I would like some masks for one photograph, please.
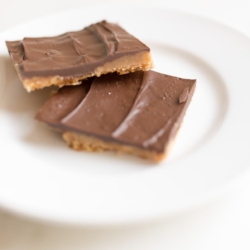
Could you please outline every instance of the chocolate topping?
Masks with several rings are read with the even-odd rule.
[[[36,117],[37,119],[63,131],[72,131],[96,137],[108,141],[112,141],[117,143],[131,145],[140,148],[151,150],[158,152],[164,152],[166,145],[172,139],[179,127],[188,105],[192,97],[195,87],[195,80],[183,79],[158,73],[153,71],[137,72],[125,75],[108,74],[98,78],[94,78],[93,83],[84,84],[74,87],[63,87],[57,94],[52,97],[38,113]]]
[[[80,31],[66,33],[55,37],[33,38],[25,38],[21,41],[6,42],[10,54],[15,64],[18,65],[20,75],[24,78],[27,78],[41,76],[53,76],[57,75],[65,77],[75,77],[90,73],[97,67],[122,56],[129,55],[145,51],[149,51],[149,48],[133,36],[128,33],[118,25],[103,21],[92,25]]]

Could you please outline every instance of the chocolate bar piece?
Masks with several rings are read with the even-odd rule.
[[[54,37],[32,38],[25,38],[21,41],[6,42],[7,47],[15,68],[25,88],[28,92],[48,86],[55,85],[60,87],[66,85],[76,85],[80,84],[82,79],[109,73],[114,72],[121,74],[142,70],[146,71],[152,68],[153,64],[150,53],[150,49],[144,44],[136,38],[128,33],[118,25],[104,21],[86,27],[82,31],[70,32]]]
[[[171,144],[182,122],[186,110],[191,100],[195,88],[196,80],[183,79],[158,73],[153,71],[140,71],[125,75],[111,74],[104,75],[98,78],[90,79],[78,86],[73,87],[69,86],[63,87],[41,108],[35,118],[63,132],[63,137],[71,147],[77,150],[96,151],[111,150],[129,153],[158,162],[164,158],[169,150]]]

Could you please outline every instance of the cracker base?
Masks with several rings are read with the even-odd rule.
[[[164,159],[167,155],[168,149],[163,153],[160,153],[152,151],[140,149],[136,147],[125,145],[121,145],[117,143],[109,142],[105,142],[102,140],[93,137],[75,133],[73,132],[64,132],[63,134],[63,138],[72,149],[79,151],[95,152],[110,151],[114,151],[118,153],[126,153],[135,155],[140,157],[144,159],[150,160],[154,162],[159,162]]]

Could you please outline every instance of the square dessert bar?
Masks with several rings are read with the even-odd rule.
[[[153,64],[150,53],[150,49],[138,39],[128,33],[118,25],[104,21],[91,25],[79,31],[66,33],[55,37],[31,38],[25,38],[20,41],[11,41],[6,42],[7,47],[15,68],[25,88],[28,92],[48,86],[55,85],[61,87],[65,85],[77,85],[81,83],[81,80],[94,76],[115,72],[123,74],[140,70],[146,71],[152,68]]]
[[[75,150],[98,151],[113,150],[113,151],[129,153],[157,162],[162,160],[166,156],[177,133],[180,127],[187,108],[195,91],[196,80],[183,79],[158,73],[153,71],[140,71],[124,75],[113,74],[109,74],[85,80],[83,84],[74,87],[68,86],[59,89],[58,93],[51,97],[40,110],[37,115],[36,119],[62,131],[64,140]]]

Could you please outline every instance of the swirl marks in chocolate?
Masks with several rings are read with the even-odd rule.
[[[21,41],[10,42],[6,42],[7,47],[12,59],[19,69],[19,73],[23,78],[27,78],[43,76],[53,76],[58,75],[64,77],[76,77],[91,73],[98,67],[106,63],[123,56],[139,53],[143,51],[149,51],[148,47],[136,38],[128,33],[118,25],[103,21],[89,26],[80,31],[70,32],[54,37],[30,38],[25,38]]]
[[[84,84],[78,85],[72,88],[71,86],[66,86],[62,88],[54,95],[49,99],[39,111],[36,116],[36,119],[43,121],[47,123],[52,126],[57,127],[60,129],[64,128],[63,127],[60,120],[62,120],[72,112],[76,109],[81,102],[86,96],[88,92],[92,82],[92,79],[91,79],[84,81]]]
[[[54,107],[59,105],[52,97],[38,113],[37,119],[47,123],[64,131],[72,131],[89,135],[105,140],[160,152],[164,152],[167,144],[173,137],[180,126],[183,117],[194,92],[196,80],[183,79],[158,73],[153,71],[137,72],[125,75],[110,74],[94,79],[88,92],[84,91],[82,86],[77,86],[80,92],[85,92],[76,98],[72,96],[77,94],[77,90],[72,94],[71,90],[77,87],[67,87],[67,92],[63,97],[62,103],[70,103],[69,99],[75,99],[75,104],[68,108],[69,112],[61,112],[61,115],[57,115],[58,119],[57,123],[51,124],[50,119],[57,111]],[[56,95],[63,95],[60,92]]]
[[[143,81],[141,86],[141,90],[135,103],[130,113],[118,129],[112,135],[119,140],[130,142],[132,139],[137,146],[147,148],[154,149],[158,151],[162,151],[166,142],[170,139],[169,135],[174,126],[177,126],[178,117],[183,117],[185,111],[184,104],[178,103],[179,97],[183,92],[183,89],[191,88],[194,83],[193,80],[182,79],[157,73],[153,71],[149,71],[144,73]]]
[[[136,97],[140,89],[141,81],[142,83],[143,72],[136,72],[132,74],[121,75],[113,74],[105,75],[99,78],[95,78],[87,95],[78,106],[78,107],[74,110],[60,122],[67,127],[69,127],[93,135],[97,134],[110,137],[112,133],[124,120],[128,114],[136,99]]]
[[[104,24],[106,22],[101,22],[103,23],[99,23],[96,25],[91,25],[86,29],[88,30],[95,36],[96,36],[103,45],[106,50],[106,57],[108,54],[112,55],[117,51],[117,47],[118,41],[113,31],[107,28]]]

